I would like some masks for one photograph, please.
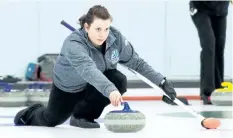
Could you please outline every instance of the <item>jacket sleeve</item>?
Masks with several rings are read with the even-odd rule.
[[[133,47],[131,43],[127,41],[127,39],[122,35],[120,35],[120,41],[122,48],[120,54],[120,59],[119,63],[120,63],[136,71],[145,77],[158,86],[159,86],[162,81],[165,77],[160,73],[156,71],[146,62],[139,56],[137,52],[135,52]]]
[[[67,52],[66,50],[68,60],[73,68],[75,68],[78,74],[88,83],[93,86],[100,92],[105,96],[108,97],[112,91],[117,90],[117,89],[113,83],[107,79],[107,78],[96,66],[96,65],[92,59],[90,58],[88,50],[87,50],[83,44],[76,41],[68,41],[66,44],[67,50]]]

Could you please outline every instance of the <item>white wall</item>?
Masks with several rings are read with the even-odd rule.
[[[75,27],[79,27],[76,23],[76,18],[86,13],[89,8],[95,4],[100,4],[105,5],[113,16],[113,25],[120,29],[132,43],[138,53],[158,71],[169,77],[174,77],[178,78],[199,76],[199,69],[200,65],[199,58],[200,47],[196,29],[191,20],[188,9],[188,1],[169,1],[149,0],[145,1],[139,0],[125,0],[127,1],[111,0],[100,1],[94,0],[75,0],[71,1],[63,0],[56,1],[52,0],[1,0],[0,5],[0,15],[1,19],[0,28],[0,48],[1,46],[0,62],[1,66],[0,71],[0,75],[12,74],[22,77],[26,68],[28,62],[35,61],[37,57],[45,53],[58,53],[64,39],[71,32],[60,24],[60,20],[65,20]],[[232,18],[231,20],[232,13],[230,8],[228,23],[226,47],[226,63],[225,74],[232,77],[232,32]],[[130,77],[134,78],[131,73],[124,71]]]

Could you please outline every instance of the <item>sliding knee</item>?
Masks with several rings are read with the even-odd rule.
[[[119,91],[122,95],[127,91],[127,79],[125,75],[123,74],[117,77],[119,78],[117,78],[118,80],[115,84],[115,85]]]
[[[114,70],[110,70],[105,72],[106,77],[113,83],[114,83],[114,84],[122,95],[127,91],[127,78],[124,74],[119,71],[115,69]]]

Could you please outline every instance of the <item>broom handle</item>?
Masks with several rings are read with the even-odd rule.
[[[71,31],[75,31],[76,29],[66,22],[67,21],[62,20],[60,23]]]
[[[198,113],[193,109],[187,106],[179,100],[180,99],[175,98],[174,102],[178,105],[180,106],[189,112],[196,117],[201,121],[205,119],[205,117],[204,117],[200,114]],[[123,65],[123,66],[129,70],[133,73],[139,78],[149,85],[153,88],[156,89],[158,86],[153,83],[149,80],[137,72],[133,70],[132,69],[127,67]],[[168,97],[170,97],[165,94],[166,93],[162,93]]]

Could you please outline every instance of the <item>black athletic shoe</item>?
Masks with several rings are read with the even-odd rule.
[[[28,107],[22,110],[17,113],[14,119],[14,124],[17,125],[29,125],[30,120],[32,116],[33,111],[36,111],[34,110],[43,106],[43,104],[37,103],[39,104],[35,104]]]
[[[202,96],[202,98],[201,98],[203,102],[203,105],[212,105],[212,103],[210,99],[210,96]]]
[[[209,93],[208,95],[204,93],[199,96],[201,96],[201,100],[204,106],[205,105],[212,105],[210,98],[209,94],[210,95]]]
[[[89,120],[81,118],[76,118],[73,116],[71,116],[70,121],[70,125],[73,126],[83,128],[100,128],[100,124],[96,122],[93,120]]]

